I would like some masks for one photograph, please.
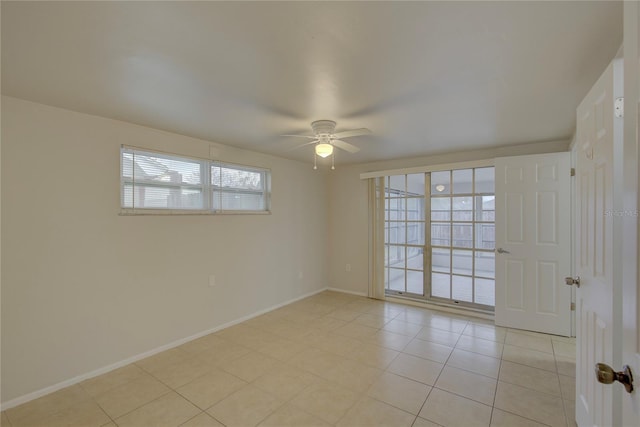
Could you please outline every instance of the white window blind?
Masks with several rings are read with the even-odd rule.
[[[183,212],[219,213],[234,212],[269,212],[269,171],[265,169],[229,164],[203,159],[197,159],[162,153],[141,150],[129,147],[121,147],[121,207],[124,213]]]
[[[267,209],[265,195],[266,191],[266,171],[248,167],[234,166],[223,164],[215,164],[211,166],[211,178],[213,206],[214,210],[249,211],[262,211]]]

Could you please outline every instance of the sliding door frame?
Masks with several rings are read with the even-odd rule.
[[[493,307],[473,302],[460,301],[452,298],[448,299],[432,296],[432,278],[433,268],[431,224],[431,172],[452,171],[462,169],[474,169],[494,166],[493,159],[428,166],[421,167],[389,170],[376,172],[369,172],[361,174],[361,179],[387,177],[395,175],[405,175],[405,191],[407,184],[407,175],[424,173],[424,230],[423,261],[423,295],[408,292],[406,273],[407,269],[406,258],[407,235],[408,231],[406,225],[407,219],[405,213],[405,237],[403,246],[405,246],[405,264],[404,291],[398,291],[387,288],[388,272],[385,270],[385,293],[391,296],[403,297],[453,306],[463,306],[474,309],[491,310]],[[472,189],[472,198],[474,207],[471,224],[476,224],[475,209],[475,184]],[[453,229],[450,233],[451,254],[453,252]],[[450,265],[450,293],[451,291],[451,282],[453,275],[452,265]],[[381,194],[387,199],[387,190],[383,188]],[[475,225],[473,231],[473,241],[477,240]],[[387,234],[385,231],[384,244],[386,251],[387,239]],[[472,284],[472,295],[475,295],[475,284]],[[405,193],[405,211],[407,207],[406,202],[407,196]],[[387,180],[382,180],[386,188]],[[472,254],[476,248],[472,244]],[[475,263],[475,255],[473,255],[472,263]],[[387,260],[385,256],[385,267],[387,267]],[[386,214],[382,221],[387,221]],[[475,175],[471,182],[475,183]],[[451,199],[456,195],[450,194]],[[409,245],[416,248],[418,245]],[[453,228],[453,220],[450,221]],[[471,276],[474,277],[474,269]]]

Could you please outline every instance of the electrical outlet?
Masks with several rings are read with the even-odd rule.
[[[216,280],[215,275],[210,275],[209,278],[209,287],[215,287],[216,285]]]
[[[351,264],[346,264],[346,267],[345,268],[346,272],[351,272]]]

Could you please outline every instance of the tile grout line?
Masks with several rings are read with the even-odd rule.
[[[200,411],[200,412],[192,417],[188,419],[182,423],[178,425],[178,427],[182,426],[190,421],[206,412],[201,410]],[[200,409],[199,406],[198,409]],[[207,415],[209,415],[208,413]]]
[[[563,408],[563,412],[565,421],[565,425],[569,425],[568,421],[567,406],[565,402],[564,395],[562,388],[562,385],[560,381],[560,375],[557,371],[557,358],[556,349],[552,342],[552,349],[554,353],[554,362],[556,369],[556,373],[558,381],[558,385],[560,390],[561,399]],[[575,413],[574,415],[573,419],[574,417],[575,419]]]
[[[117,426],[118,424],[117,420],[132,413],[137,410],[170,394],[173,390],[169,388],[169,390],[157,397],[127,412],[122,414],[115,418],[112,418],[112,420]]]
[[[496,388],[495,390],[493,402],[491,407],[490,426],[493,421],[494,412],[496,408],[495,406],[498,392],[498,390],[500,374],[502,367],[503,360],[501,357],[496,380]]]
[[[417,416],[418,418],[420,415],[420,414],[424,408],[429,397],[433,391],[433,389],[436,387],[432,385],[424,401],[421,406]],[[414,423],[415,425],[415,421],[414,419]],[[431,421],[430,419],[429,421]]]
[[[501,361],[498,376],[496,387],[496,392],[494,396],[494,402],[492,406],[492,411],[491,420],[493,420],[493,415],[494,409],[497,409],[501,411],[506,412],[511,414],[531,421],[549,426],[551,426],[549,424],[541,423],[541,422],[524,416],[520,414],[517,414],[507,410],[495,407],[495,403],[497,396],[497,391],[499,384],[501,381],[499,378],[500,372],[502,368],[502,362],[505,361],[510,362],[507,360],[501,359]],[[533,389],[528,389],[531,390]]]

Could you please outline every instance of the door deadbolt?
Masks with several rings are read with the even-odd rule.
[[[633,378],[630,367],[627,365],[623,366],[623,371],[615,372],[609,365],[602,363],[597,363],[595,369],[598,382],[605,384],[610,384],[617,381],[624,385],[626,391],[630,394],[633,390]]]
[[[570,277],[566,277],[565,280],[566,285],[570,286],[573,285],[577,285],[575,286],[579,288],[580,286],[580,278],[578,275],[576,278]]]

